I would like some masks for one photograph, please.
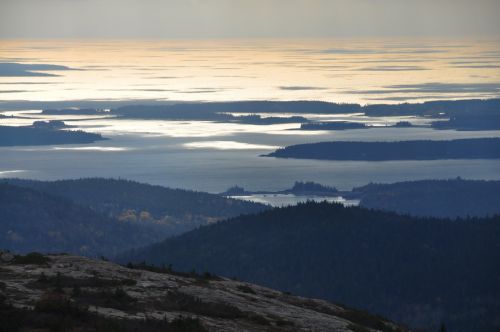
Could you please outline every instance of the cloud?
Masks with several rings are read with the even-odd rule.
[[[206,93],[215,93],[224,91],[224,89],[198,89],[196,90],[182,90],[176,91],[176,93],[189,94]]]
[[[375,66],[373,67],[367,67],[359,69],[361,71],[416,71],[427,70],[429,69],[424,67],[418,66]]]
[[[291,91],[299,91],[316,90],[325,90],[329,89],[324,87],[308,86],[280,86],[279,88],[280,90]]]
[[[58,84],[62,82],[29,82],[17,81],[15,82],[0,82],[0,85],[36,85],[53,84]]]
[[[434,99],[436,100],[444,98],[442,97],[444,96],[434,95],[423,95],[419,96],[403,96],[387,97],[367,98],[366,99],[366,100],[377,101],[397,101],[402,102],[400,101],[417,100],[430,100]]]
[[[35,92],[32,90],[0,90],[0,94],[13,93],[20,93],[31,92]]]
[[[355,94],[362,94],[366,95],[373,94],[373,95],[380,94],[413,94],[418,93],[423,94],[427,93],[436,94],[484,93],[500,93],[500,82],[496,83],[445,83],[433,82],[435,83],[411,84],[404,84],[384,86],[383,89],[343,91],[344,93]]]
[[[353,55],[358,55],[395,54],[427,54],[444,53],[449,51],[442,49],[436,49],[422,48],[414,49],[400,48],[396,47],[391,49],[364,49],[360,48],[346,49],[329,49],[321,50],[320,53],[325,54],[330,54]]]
[[[47,64],[32,64],[10,63],[0,63],[0,76],[5,77],[28,77],[32,76],[39,77],[51,77],[60,76],[54,74],[39,72],[42,71],[54,71],[75,70],[66,66]]]
[[[480,65],[456,65],[452,67],[457,68],[463,68],[480,69],[493,69],[500,68],[500,65],[487,64],[484,64]]]
[[[477,92],[489,93],[490,92],[500,92],[500,82],[496,83],[440,83],[436,82],[434,83],[414,84],[410,84],[390,85],[385,88],[398,90],[401,92],[417,92],[452,93]]]
[[[136,88],[132,89],[128,88],[123,88],[125,89],[104,89],[101,91],[120,92],[126,91],[131,92],[175,92],[179,90],[171,89],[151,88]]]

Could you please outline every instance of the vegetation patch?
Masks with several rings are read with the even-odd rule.
[[[364,327],[354,324],[348,324],[347,328],[353,332],[370,332],[370,330]]]
[[[0,331],[5,332],[32,331],[49,331],[53,332],[76,331],[109,332],[201,332],[206,332],[208,331],[197,318],[179,317],[171,321],[146,319],[147,320],[134,320],[106,318],[95,314],[88,311],[87,307],[76,304],[65,295],[54,292],[48,292],[36,303],[33,310],[23,309],[16,308],[6,302],[5,298],[0,295]]]
[[[353,323],[352,326],[356,326],[365,330],[352,330],[358,332],[362,332],[368,330],[363,327],[366,327],[374,329],[385,332],[401,332],[405,331],[397,327],[392,326],[386,319],[380,316],[371,314],[365,311],[348,308],[343,308],[343,310],[337,311],[336,315],[349,321]]]
[[[36,252],[32,252],[25,255],[15,255],[13,261],[12,259],[12,264],[21,265],[46,265],[50,262],[50,258],[42,254]]]
[[[223,280],[216,275],[206,272],[200,274],[195,271],[187,272],[177,271],[172,268],[172,265],[162,265],[160,266],[150,265],[144,262],[139,263],[135,264],[130,262],[125,265],[128,269],[135,269],[148,271],[157,273],[174,275],[176,276],[192,278],[199,280],[207,281],[216,280]]]
[[[126,291],[121,288],[117,288],[113,290],[104,290],[94,291],[78,290],[78,288],[73,288],[72,296],[80,303],[83,303],[87,305],[92,305],[101,307],[112,308],[120,310],[129,312],[138,310],[137,305],[137,299],[129,295]]]
[[[62,275],[59,273],[49,276],[43,273],[42,273],[36,281],[29,284],[29,286],[37,288],[56,288],[60,289],[65,288],[79,287],[106,288],[115,287],[132,286],[136,285],[137,281],[133,279],[107,279],[95,277],[85,278],[76,278],[69,276]]]
[[[247,285],[239,285],[238,284],[237,289],[240,291],[244,293],[251,294],[256,294],[256,293],[252,288]]]
[[[213,302],[205,302],[194,296],[177,291],[170,291],[164,299],[161,305],[165,310],[178,311],[183,311],[205,316],[218,318],[231,319],[244,318],[245,314],[241,310],[234,306],[225,303]]]
[[[170,291],[159,306],[164,310],[171,311],[182,311],[208,317],[226,319],[243,319],[264,326],[268,326],[272,325],[270,320],[263,316],[255,313],[248,312],[244,312],[235,306],[226,303],[218,302],[206,302],[197,297],[177,291]]]

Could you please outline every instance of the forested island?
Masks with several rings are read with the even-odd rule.
[[[369,116],[421,116],[447,118],[461,114],[481,114],[496,113],[500,106],[500,99],[472,99],[468,100],[430,101],[422,103],[380,104],[363,105],[315,101],[247,101],[225,102],[173,103],[159,105],[131,105],[114,108],[109,111],[101,109],[89,108],[80,108],[48,109],[44,110],[44,114],[51,115],[76,115],[119,114],[123,115],[138,112],[151,113],[155,112],[162,113],[180,114],[184,113],[191,114],[202,112],[207,113],[244,113],[248,114],[263,113],[277,114],[284,113],[339,114],[363,113]],[[33,104],[28,107],[34,108]]]
[[[290,194],[299,196],[332,197],[341,197],[348,200],[359,200],[359,206],[372,209],[390,211],[401,214],[424,217],[454,218],[479,217],[485,217],[500,214],[500,181],[490,180],[476,180],[456,178],[452,179],[407,181],[392,183],[372,183],[349,190],[338,190],[334,187],[324,185],[310,181],[298,181],[289,189],[274,191],[248,191],[239,186],[234,186],[219,195],[235,197],[241,196]]]
[[[304,181],[296,181],[292,187],[288,189],[277,191],[248,191],[241,187],[236,185],[228,189],[224,192],[220,193],[220,195],[225,196],[241,196],[257,194],[283,194],[306,195],[336,196],[337,196],[339,192],[335,187],[326,186],[310,181],[302,182]]]
[[[179,103],[158,105],[131,105],[118,107],[110,110],[91,108],[82,108],[46,109],[41,114],[48,115],[106,115],[121,118],[144,119],[184,120],[227,122],[261,125],[288,123],[301,123],[300,130],[340,130],[377,128],[360,122],[336,121],[326,121],[314,122],[300,114],[364,114],[369,117],[382,116],[417,116],[436,120],[430,126],[435,129],[472,130],[500,130],[500,116],[498,112],[500,105],[500,99],[481,100],[435,101],[413,104],[408,103],[398,104],[379,104],[369,105],[347,104],[311,101],[260,101]],[[387,127],[407,128],[416,126],[408,121],[400,121]],[[263,116],[259,113],[266,113],[270,116]],[[284,117],[283,114],[292,114]]]
[[[368,125],[364,123],[360,122],[338,121],[324,121],[322,122],[316,122],[302,123],[300,129],[303,130],[341,130],[364,129],[389,128],[409,128],[414,126],[411,122],[407,121],[400,121],[395,123],[395,124],[383,126],[376,126]]]
[[[47,115],[100,115],[107,114],[106,110],[91,108],[65,108],[63,109],[46,109],[42,111],[42,114]]]
[[[61,121],[50,122],[36,121],[30,126],[23,126],[19,127],[13,126],[0,126],[0,146],[18,146],[41,145],[66,144],[86,144],[107,139],[98,134],[81,131],[74,131],[60,130],[66,127]]]
[[[423,140],[388,142],[355,142],[347,141],[325,142],[294,145],[279,149],[265,156],[269,157],[307,159],[330,160],[352,160],[375,161],[402,160],[427,160],[450,159],[495,159],[500,158],[500,138],[478,138],[476,139],[464,139],[437,141],[433,140]]]
[[[365,124],[357,122],[337,121],[332,121],[328,122],[322,122],[302,123],[300,129],[303,130],[339,130],[360,129],[365,129],[370,127]]]
[[[463,131],[497,130],[500,130],[500,112],[494,112],[496,113],[491,112],[485,113],[467,113],[459,114],[451,116],[449,120],[445,121],[436,121],[431,124],[434,129],[451,129]]]
[[[185,104],[163,105],[136,105],[124,106],[110,111],[106,111],[98,109],[63,109],[59,110],[51,109],[41,111],[45,115],[110,115],[118,118],[137,119],[185,120],[228,122],[261,125],[266,125],[288,123],[308,123],[307,119],[301,116],[280,117],[274,116],[264,117],[256,114],[242,115],[235,115],[225,112],[229,105],[221,104],[220,108],[214,108],[211,103],[201,103],[197,104]]]

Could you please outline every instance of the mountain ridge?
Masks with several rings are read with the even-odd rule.
[[[500,308],[500,286],[500,268],[493,263],[500,253],[500,216],[489,218],[455,219],[417,218],[355,207],[346,207],[336,204],[308,202],[291,207],[268,210],[256,215],[242,216],[201,228],[141,249],[137,249],[117,257],[119,261],[145,261],[150,264],[172,264],[178,270],[211,271],[220,275],[231,276],[301,295],[340,301],[349,305],[384,315],[413,327],[437,330],[442,322],[453,331],[469,331],[479,327],[482,331],[495,331],[498,327],[494,315]]]

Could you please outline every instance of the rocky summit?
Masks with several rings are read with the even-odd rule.
[[[256,285],[212,275],[208,273],[200,274],[175,272],[169,267],[158,268],[142,264],[122,266],[111,262],[67,255],[44,255],[33,253],[24,256],[3,254],[5,259],[0,261],[0,318],[2,331],[215,331],[349,331],[358,332],[381,331],[408,331],[402,327],[377,316],[321,300],[300,297]]]

